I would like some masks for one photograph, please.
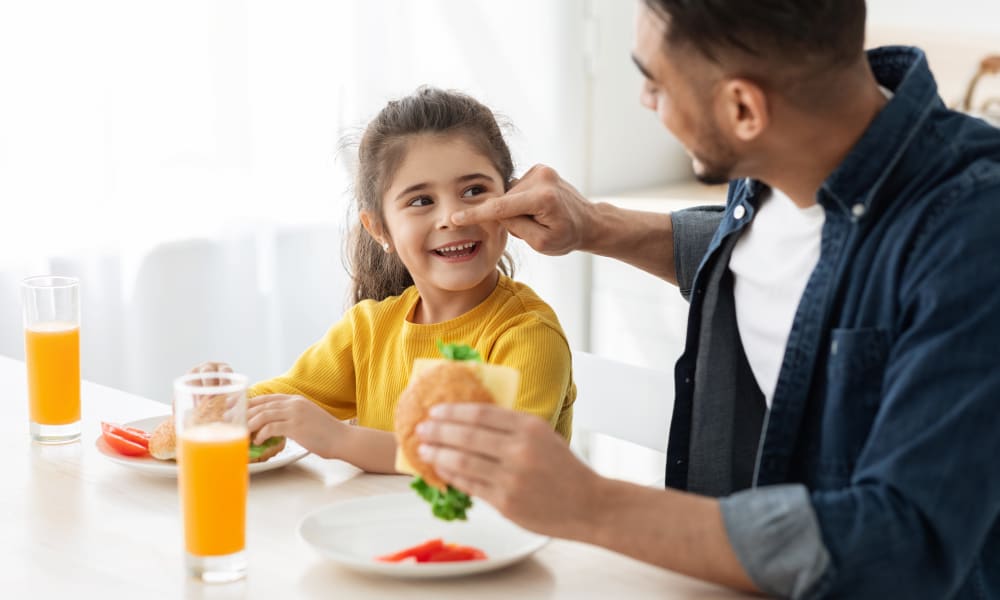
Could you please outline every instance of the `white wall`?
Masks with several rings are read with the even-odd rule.
[[[591,89],[589,96],[589,154],[585,188],[593,195],[605,195],[657,186],[692,178],[690,161],[680,144],[670,135],[652,112],[640,106],[638,98],[643,78],[633,64],[630,55],[633,48],[635,10],[638,3],[619,0],[590,0],[585,28],[588,33],[588,73]]]
[[[1000,54],[1000,0],[953,0],[945,3],[935,0],[869,0],[869,24],[866,44],[870,46],[897,44],[917,46],[926,52],[929,65],[935,77],[941,97],[950,106],[958,108],[967,91],[968,85],[984,56],[992,54]],[[973,96],[973,110],[989,98],[1000,97],[1000,77],[986,77],[981,80]]]
[[[916,29],[941,33],[961,34],[963,33],[1000,35],[1000,0],[949,0],[945,3],[941,0],[868,0],[869,25],[877,28],[884,27]]]

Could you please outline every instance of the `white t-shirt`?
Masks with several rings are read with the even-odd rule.
[[[822,230],[825,219],[824,209],[818,204],[802,209],[780,190],[773,189],[762,198],[753,221],[744,231],[733,250],[729,266],[734,276],[734,298],[738,329],[749,364],[769,408],[773,397],[795,313],[807,282],[819,259]]]

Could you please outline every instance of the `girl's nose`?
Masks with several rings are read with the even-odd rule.
[[[450,229],[455,227],[451,220],[452,215],[462,209],[460,203],[447,201],[443,201],[439,203],[439,209],[436,216],[437,221],[436,226],[437,229]]]

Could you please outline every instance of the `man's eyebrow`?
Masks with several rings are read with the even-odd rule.
[[[630,54],[633,62],[637,68],[645,78],[651,81],[655,81],[655,79],[650,72],[640,61],[634,54]]]

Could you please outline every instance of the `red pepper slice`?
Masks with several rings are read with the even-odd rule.
[[[150,434],[137,428],[120,426],[116,424],[101,421],[102,433],[107,434],[112,434],[138,445],[148,450],[149,440]]]
[[[437,538],[392,554],[376,557],[376,560],[383,562],[398,562],[410,558],[414,558],[419,562],[426,562],[428,556],[445,547],[443,539]]]
[[[106,443],[117,452],[123,455],[130,456],[142,456],[148,454],[148,448],[122,437],[111,431],[104,431],[102,436]]]
[[[485,553],[477,548],[465,546],[449,545],[444,548],[430,555],[426,562],[454,562],[486,559]]]

